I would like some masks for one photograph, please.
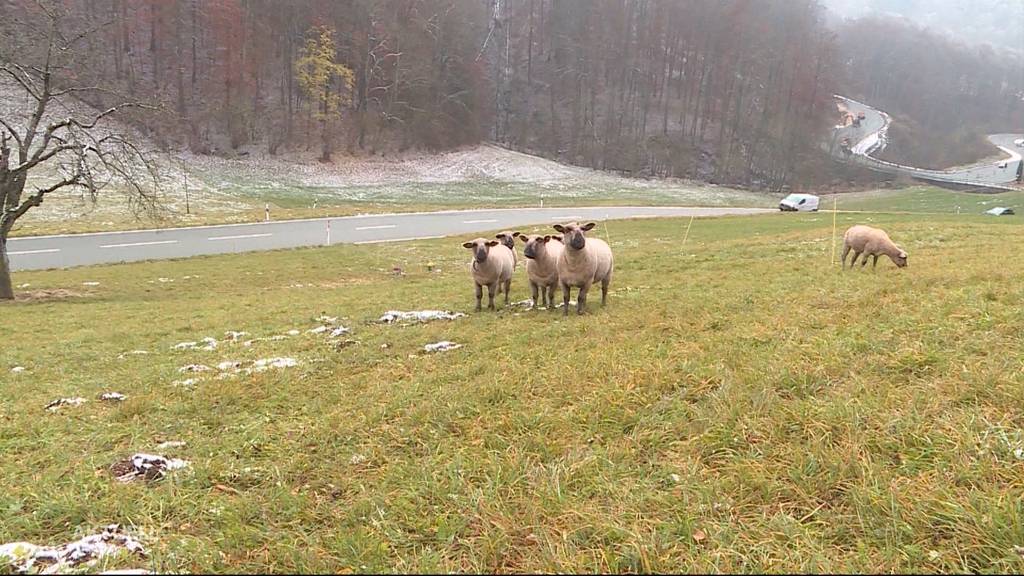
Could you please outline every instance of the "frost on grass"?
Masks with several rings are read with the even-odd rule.
[[[511,303],[510,306],[515,307],[530,308],[534,308],[535,302],[531,299],[527,299]]]
[[[223,372],[236,370],[241,369],[242,363],[237,361],[224,361],[217,364],[217,369]]]
[[[398,311],[392,310],[387,312],[377,320],[378,322],[390,324],[400,321],[406,321],[427,322],[433,320],[453,320],[464,317],[465,313],[436,310],[404,311]]]
[[[189,378],[184,380],[177,380],[172,382],[172,386],[179,386],[190,387],[200,382],[200,379],[196,378]]]
[[[318,326],[318,327],[308,330],[307,329],[307,333],[314,334],[320,334],[325,332],[330,329],[329,328],[328,326]]]
[[[272,368],[282,369],[283,368],[294,367],[298,365],[298,361],[293,358],[287,358],[281,357],[279,358],[275,358],[261,359],[254,362],[252,368],[252,372],[262,372]]]
[[[151,353],[145,350],[133,350],[128,352],[122,353],[118,355],[118,359],[123,359],[128,356],[141,355],[147,355]]]
[[[203,372],[211,370],[211,367],[201,364],[188,364],[190,365],[183,366],[178,369],[178,373],[196,373]]]
[[[78,406],[88,401],[84,398],[78,397],[73,397],[71,398],[60,398],[51,402],[46,405],[45,409],[52,412],[59,410],[62,406]]]
[[[322,315],[316,319],[319,322],[326,324],[333,324],[337,323],[338,319],[337,317],[333,317],[325,315]]]
[[[234,342],[240,340],[242,336],[248,335],[248,333],[243,331],[236,331],[230,330],[225,332],[225,336],[227,340]]]
[[[99,534],[93,534],[57,547],[40,546],[26,542],[16,542],[0,545],[0,571],[11,571],[18,574],[33,573],[52,574],[66,572],[80,567],[92,565],[104,558],[121,553],[135,554],[145,557],[146,551],[141,542],[129,535],[117,523],[106,526]]]
[[[454,350],[461,348],[463,346],[450,341],[441,341],[439,342],[425,345],[424,348],[425,352],[431,353],[436,352],[442,352]]]
[[[143,453],[137,453],[127,459],[116,462],[110,466],[111,472],[119,482],[127,483],[139,480],[159,480],[165,477],[167,472],[182,469],[188,466],[188,462],[180,459],[170,459],[162,456]]]
[[[186,442],[182,441],[167,441],[157,444],[156,449],[161,450],[172,448],[180,448],[186,446]]]
[[[100,395],[99,399],[103,401],[107,401],[120,402],[126,400],[126,395],[116,392],[108,392]]]
[[[198,343],[194,341],[186,341],[188,342],[183,342],[176,344],[171,348],[174,350],[184,350],[195,349],[198,345]]]
[[[200,341],[201,342],[189,341],[183,342],[173,345],[172,350],[191,350],[198,349],[207,351],[211,351],[215,350],[218,344],[217,340],[211,337],[205,337]],[[199,342],[203,343],[202,347]]]

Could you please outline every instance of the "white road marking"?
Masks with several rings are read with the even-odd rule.
[[[237,235],[229,236],[209,237],[208,240],[215,241],[222,240],[243,239],[252,238],[267,237],[272,236],[272,233],[262,233],[264,234],[259,234]]]
[[[577,220],[582,219],[582,217],[577,215],[572,215],[574,216],[559,216],[553,217],[550,219],[557,220]]]
[[[14,251],[9,251],[7,255],[19,255],[32,254],[51,253],[60,252],[60,249],[40,249],[38,250]]]
[[[463,221],[463,224],[468,224],[489,223],[495,223],[499,221],[496,219],[482,219],[480,220],[471,220]]]
[[[357,231],[366,230],[389,229],[396,228],[398,225],[379,225],[378,226],[374,226],[358,227],[354,229]]]
[[[163,241],[142,242],[132,243],[113,244],[107,245],[101,245],[100,248],[119,248],[124,247],[145,246],[152,245],[173,244],[178,243],[178,240],[167,240]]]
[[[389,239],[376,240],[353,242],[357,245],[370,244],[394,242],[398,242],[418,240],[440,239],[446,237],[442,235],[438,235],[436,236],[412,237]]]

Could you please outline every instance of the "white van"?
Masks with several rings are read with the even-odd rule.
[[[780,201],[779,208],[782,211],[817,211],[819,204],[819,197],[814,195],[794,193],[789,195]]]
[[[1022,138],[1014,140],[1014,145],[1018,147],[1024,147],[1024,138]]]

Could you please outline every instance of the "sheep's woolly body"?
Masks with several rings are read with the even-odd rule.
[[[511,250],[502,244],[490,248],[487,258],[484,262],[471,261],[470,266],[474,281],[481,286],[488,286],[498,282],[500,288],[501,283],[511,279],[514,269],[514,256]]]
[[[887,256],[898,266],[905,266],[907,254],[889,238],[888,234],[883,230],[863,225],[855,225],[847,230],[844,235],[844,246],[842,255],[843,265],[845,266],[846,257],[851,249],[854,253],[854,258],[851,262],[851,267],[856,261],[858,256],[862,256],[862,266],[866,263],[868,256],[874,256],[876,261],[878,256],[883,255]]]
[[[614,264],[612,252],[609,246],[604,241],[597,238],[587,238],[583,249],[577,250],[567,246],[563,251],[558,261],[558,272],[560,283],[575,287],[588,286],[595,282],[601,282],[612,275]]]

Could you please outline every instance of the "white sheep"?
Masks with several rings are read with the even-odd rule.
[[[496,240],[488,240],[481,237],[463,244],[464,247],[473,251],[474,257],[470,264],[471,275],[475,283],[476,311],[480,311],[483,285],[488,287],[489,309],[495,310],[494,299],[495,293],[505,292],[505,306],[509,304],[509,290],[514,267],[514,256],[511,250]]]
[[[614,265],[612,252],[608,244],[597,238],[586,238],[584,233],[594,228],[596,224],[591,222],[582,226],[575,222],[564,225],[555,225],[554,228],[563,235],[564,248],[557,267],[559,278],[563,291],[563,315],[568,315],[571,287],[579,287],[577,301],[577,313],[582,314],[585,308],[587,293],[592,283],[600,281],[602,290],[602,306],[606,303],[608,287],[612,277]]]
[[[862,268],[867,262],[868,256],[873,256],[873,268],[877,265],[878,255],[886,255],[900,268],[907,266],[907,253],[895,244],[883,230],[863,225],[855,225],[847,230],[844,235],[844,243],[841,266],[845,269],[846,265],[846,258],[850,250],[855,253],[850,263],[851,269],[859,258],[863,253],[861,264]]]
[[[564,249],[561,236],[545,235],[527,235],[516,232],[518,236],[525,244],[524,255],[526,259],[526,269],[534,305],[541,304],[549,309],[554,310],[553,298],[555,290],[559,285],[558,266],[558,261]],[[538,301],[538,291],[541,297]]]

